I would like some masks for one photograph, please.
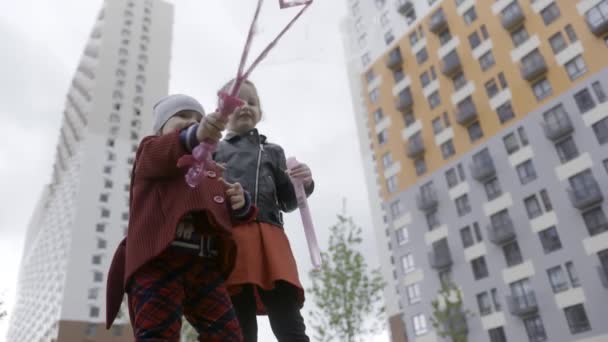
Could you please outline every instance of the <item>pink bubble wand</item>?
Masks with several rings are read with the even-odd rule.
[[[250,49],[263,0],[258,0],[257,6],[250,26],[245,44],[242,53],[237,75],[232,85],[231,89],[228,93],[220,91],[218,94],[220,100],[218,111],[224,120],[233,112],[244,103],[237,97],[241,86],[258,64],[267,56],[270,51],[303,13],[312,4],[313,0],[279,0],[279,4],[281,9],[289,8],[299,6],[304,6],[267,46],[266,46],[249,67],[245,71],[245,65]],[[185,177],[188,185],[194,188],[199,184],[203,176],[206,164],[214,163],[211,157],[217,147],[217,143],[208,140],[204,140],[191,152],[195,162],[188,171]]]
[[[303,225],[311,259],[314,268],[319,269],[321,265],[321,255],[317,240],[312,218],[308,204],[304,186],[301,180],[295,177],[289,176],[294,187],[297,201]],[[287,158],[287,168],[290,170],[299,165],[299,162],[293,157]]]

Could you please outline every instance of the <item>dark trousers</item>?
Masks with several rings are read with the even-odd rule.
[[[300,312],[300,308],[297,299],[296,289],[291,285],[285,282],[278,282],[274,289],[267,291],[258,288],[257,290],[266,309],[272,330],[275,336],[279,342],[308,342],[310,341],[305,332],[305,327],[304,320]],[[244,342],[257,342],[257,334],[256,303],[252,285],[245,285],[242,292],[231,298],[237,316],[243,333]]]

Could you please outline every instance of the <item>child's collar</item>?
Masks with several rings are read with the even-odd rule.
[[[250,130],[241,134],[236,133],[231,131],[226,134],[225,139],[225,140],[230,141],[247,136],[252,135],[258,137],[259,135],[259,140],[260,144],[265,144],[266,140],[267,139],[265,135],[259,134],[257,128],[254,128]]]

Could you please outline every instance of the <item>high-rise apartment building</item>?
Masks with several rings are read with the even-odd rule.
[[[94,26],[67,96],[51,183],[44,190],[28,227],[21,264],[16,305],[11,319],[8,336],[9,342],[37,341],[131,341],[132,335],[126,311],[111,330],[105,330],[105,285],[107,272],[115,248],[126,232],[128,220],[129,180],[135,151],[142,136],[149,134],[152,126],[151,108],[157,100],[168,93],[169,71],[174,6],[162,0],[106,0]]]
[[[350,15],[343,26],[356,118],[368,180],[384,275],[387,281],[387,309],[393,341],[442,341],[430,322],[434,312],[431,306],[443,284],[454,284],[462,294],[463,308],[471,312],[463,322],[455,312],[453,323],[467,332],[469,341],[593,342],[608,341],[608,327],[602,323],[608,313],[608,223],[604,198],[608,190],[608,0],[432,0],[366,1],[348,0]]]

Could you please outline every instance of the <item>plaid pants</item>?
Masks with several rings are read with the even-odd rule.
[[[138,270],[132,278],[128,291],[129,311],[136,341],[180,341],[182,313],[199,334],[198,340],[209,342],[242,342],[242,337],[238,321],[227,291],[224,285],[224,279],[213,265],[213,261],[182,252],[171,246],[159,256]]]

